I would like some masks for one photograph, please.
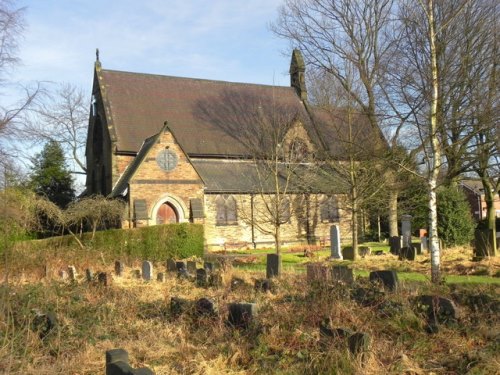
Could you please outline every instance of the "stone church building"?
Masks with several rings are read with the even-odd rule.
[[[345,151],[338,135],[345,131],[345,115],[339,111],[334,114],[315,108],[308,103],[304,76],[305,66],[300,52],[296,49],[292,55],[290,70],[291,86],[285,87],[196,79],[109,70],[103,69],[98,57],[95,65],[92,99],[86,150],[87,168],[86,195],[97,194],[122,199],[127,203],[127,211],[123,221],[124,228],[187,222],[199,223],[204,226],[206,249],[211,250],[249,248],[273,245],[272,225],[263,210],[278,199],[281,221],[281,242],[286,245],[320,242],[329,243],[329,229],[332,224],[340,224],[343,238],[348,239],[350,211],[344,206],[346,187],[341,178],[330,173],[318,179],[318,161],[325,157],[341,158]],[[364,139],[372,138],[366,121],[358,116],[356,127]],[[276,190],[287,192],[283,195],[275,194]]]

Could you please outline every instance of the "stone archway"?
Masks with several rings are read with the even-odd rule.
[[[154,225],[174,223],[180,223],[188,221],[187,208],[182,201],[182,200],[177,197],[173,196],[169,194],[166,194],[159,199],[153,207],[150,215],[151,219],[150,225]]]

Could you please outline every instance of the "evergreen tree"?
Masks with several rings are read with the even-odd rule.
[[[61,208],[65,208],[75,197],[75,192],[73,186],[73,179],[67,167],[62,148],[56,141],[50,141],[44,146],[43,150],[32,159],[33,166],[30,178],[31,186],[35,193],[39,195],[44,196]]]

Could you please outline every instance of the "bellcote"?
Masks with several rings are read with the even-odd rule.
[[[305,81],[305,66],[303,58],[301,52],[297,49],[293,49],[292,55],[289,74],[290,72],[291,85],[296,91],[301,100],[307,100],[307,91]]]

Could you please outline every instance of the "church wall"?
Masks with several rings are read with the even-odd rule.
[[[238,206],[238,223],[234,225],[218,225],[216,217],[217,210],[216,205],[217,194],[205,194],[205,237],[208,251],[243,249],[252,249],[254,245],[252,241],[251,208],[251,198],[250,194],[234,195]],[[311,205],[309,220],[318,244],[329,245],[330,241],[330,226],[336,224],[340,226],[342,243],[349,242],[351,234],[349,223],[349,213],[340,209],[340,222],[327,223],[319,221],[319,206]],[[290,222],[281,226],[281,235],[282,243],[286,246],[292,246],[307,243],[306,233],[304,221],[297,218],[302,214],[292,208]],[[256,247],[274,247],[274,238],[272,234],[262,232],[254,224],[254,239]],[[254,213],[255,221],[265,228],[266,232],[272,232],[273,227],[269,224],[264,224],[266,220],[258,220],[258,195],[254,199]],[[320,199],[321,195],[311,197]],[[291,197],[292,202],[295,197]]]

